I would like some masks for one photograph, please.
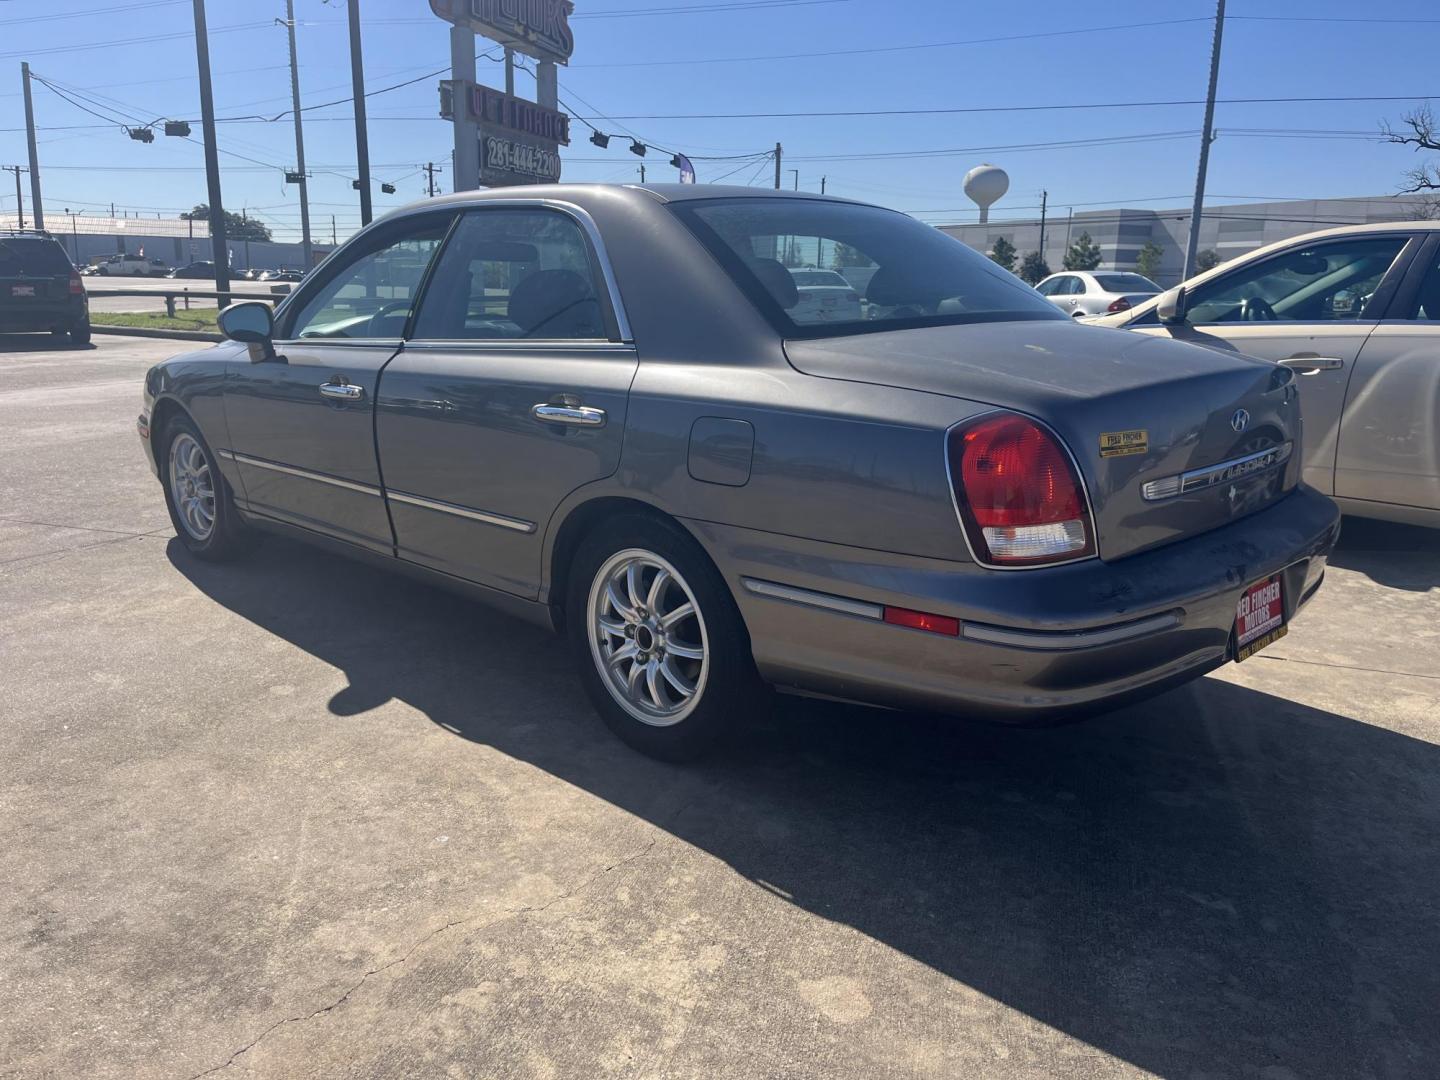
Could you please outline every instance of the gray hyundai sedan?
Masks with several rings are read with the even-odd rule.
[[[955,240],[900,213],[839,199],[717,186],[570,186],[464,193],[407,207],[359,232],[276,308],[239,303],[221,314],[227,343],[167,360],[148,372],[139,430],[181,542],[197,559],[233,558],[262,530],[279,531],[442,584],[567,635],[592,702],[614,732],[636,749],[671,760],[696,755],[764,707],[770,686],[854,701],[1027,723],[1073,718],[1189,680],[1274,642],[1318,587],[1339,527],[1335,505],[1299,481],[1301,425],[1293,371],[1196,346],[1075,324],[1023,283]],[[865,317],[833,318],[801,303],[791,266],[865,266]]]

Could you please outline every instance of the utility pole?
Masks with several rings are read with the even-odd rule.
[[[338,246],[338,243],[336,227],[336,218],[334,214],[331,215],[332,233],[332,247]]]
[[[789,171],[793,174],[794,180],[792,189],[798,192],[798,185],[799,169],[791,169]]]
[[[1189,231],[1181,279],[1185,280],[1194,274],[1198,253],[1199,236],[1208,165],[1209,150],[1213,139],[1213,122],[1219,70],[1225,8],[1225,0],[1217,0],[1217,11],[1214,30],[1208,89],[1203,125],[1195,194],[1189,226]]]
[[[246,270],[252,266],[250,255],[250,235],[247,208],[242,207],[242,226],[244,230],[244,244]]]
[[[425,167],[425,171],[427,175],[427,195],[432,198],[436,196],[435,175],[435,166],[433,162],[428,162]]]
[[[1048,198],[1048,191],[1042,190],[1042,196],[1038,253],[1043,263],[1045,259],[1045,239],[1046,217],[1046,210]]]
[[[348,13],[358,171],[360,184],[360,206],[362,227],[368,225],[372,218],[368,144],[360,27],[359,0],[348,0]]]
[[[823,175],[820,184],[820,192],[823,196],[826,192],[826,187],[827,177]]]
[[[783,149],[781,143],[777,141],[774,153],[775,159],[774,188],[778,191],[781,187],[782,165],[782,159]]]
[[[646,180],[646,168],[643,162],[639,167],[640,180],[643,185]]]
[[[306,168],[304,150],[295,28],[294,0],[286,0],[286,25],[288,34],[296,151],[302,234],[302,246],[304,267],[307,271],[314,266],[310,225]]]
[[[197,61],[209,206],[209,223],[211,233],[216,292],[229,292],[228,249],[219,171],[205,6],[205,0],[193,0]],[[223,296],[218,299],[217,307],[224,309],[229,301]]]
[[[21,166],[7,166],[5,170],[14,172],[16,186],[17,208],[17,228],[23,230],[25,226],[24,213],[24,205],[20,175],[23,170]]]
[[[27,61],[21,63],[28,149],[30,180],[35,228],[39,230],[44,230],[44,220],[32,98],[30,69]]]

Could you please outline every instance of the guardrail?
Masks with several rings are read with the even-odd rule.
[[[85,289],[89,297],[161,297],[165,299],[167,317],[176,317],[176,297],[183,299],[185,311],[190,308],[190,299],[225,299],[227,303],[245,300],[278,303],[290,294],[291,286],[287,283],[270,286],[270,293],[204,290],[193,290],[188,288],[170,289]]]

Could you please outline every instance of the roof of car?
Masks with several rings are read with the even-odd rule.
[[[666,203],[725,198],[786,198],[856,204],[856,201],[829,195],[730,185],[696,184],[544,184],[464,191],[417,201],[394,211],[395,216],[432,208],[459,205],[474,205],[500,201],[540,199],[581,203],[600,197],[617,197]]]

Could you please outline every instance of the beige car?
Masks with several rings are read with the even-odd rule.
[[[1299,375],[1304,421],[1304,481],[1336,499],[1347,514],[1440,527],[1440,222],[1406,222],[1334,228],[1279,242],[1227,262],[1123,313],[1087,319],[1087,323],[1126,328],[1265,358],[1292,369]]]

